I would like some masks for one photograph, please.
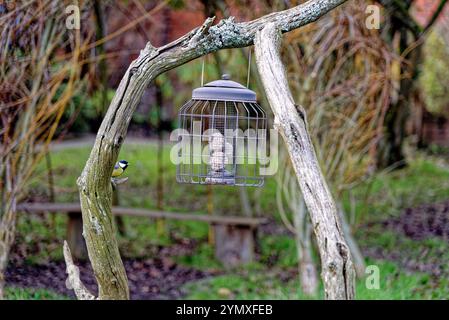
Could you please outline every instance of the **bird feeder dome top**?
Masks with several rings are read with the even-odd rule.
[[[232,101],[251,102],[256,103],[256,93],[253,91],[234,81],[230,80],[230,76],[228,74],[224,74],[220,80],[213,81],[206,84],[202,87],[194,89],[192,93],[192,100],[207,100],[228,101]]]

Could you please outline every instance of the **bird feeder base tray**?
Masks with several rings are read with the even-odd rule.
[[[227,171],[224,172],[220,171],[216,171],[218,172],[211,171],[206,178],[205,181],[206,184],[230,185],[235,185],[236,183],[235,177],[231,173]]]

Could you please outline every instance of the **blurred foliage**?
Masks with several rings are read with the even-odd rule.
[[[185,1],[183,0],[168,0],[168,4],[171,8],[176,9],[181,9],[185,7]]]
[[[449,156],[449,147],[443,146],[437,144],[431,143],[427,148],[429,153],[436,155],[439,155],[447,157]]]
[[[439,30],[435,28],[429,35],[427,40],[424,45],[424,54],[425,56],[419,81],[422,88],[427,110],[433,114],[442,116],[449,117],[449,47],[442,37]]]
[[[394,54],[382,38],[378,30],[368,30],[365,25],[365,12],[366,2],[357,0],[349,3],[342,8],[333,11],[315,23],[287,34],[285,38],[286,47],[284,55],[288,69],[288,75],[295,100],[306,109],[311,134],[324,175],[338,197],[343,190],[352,188],[374,172],[377,144],[383,132],[383,122],[391,97],[395,92],[394,70],[399,58]]]
[[[87,96],[84,90],[79,90],[73,97],[63,115],[62,122],[66,124],[64,128],[59,129],[67,129],[68,124],[70,132],[77,133],[83,133],[96,132],[98,129],[99,122],[103,117],[106,110],[103,109],[102,101],[103,92],[98,90],[93,92],[90,96]],[[116,91],[112,89],[107,89],[106,96],[106,104],[109,105]]]
[[[449,198],[449,166],[445,165],[423,155],[417,155],[415,159],[410,159],[409,167],[391,172],[387,171],[380,172],[375,175],[372,180],[364,182],[349,192],[344,193],[343,198],[345,207],[348,213],[352,211],[356,213],[355,222],[357,227],[368,221],[378,221],[387,219],[393,217],[397,217],[404,208],[417,206],[421,204],[437,202],[442,201]]]

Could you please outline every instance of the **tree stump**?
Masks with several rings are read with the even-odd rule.
[[[79,260],[86,260],[88,256],[85,240],[82,234],[83,230],[83,226],[82,215],[78,212],[68,212],[67,234],[67,238],[70,250],[75,258]]]
[[[226,267],[233,267],[252,262],[254,259],[255,242],[256,230],[253,226],[245,225],[219,224],[214,224],[215,246],[215,257]]]

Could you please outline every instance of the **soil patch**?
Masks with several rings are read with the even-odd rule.
[[[128,259],[124,260],[125,268],[129,279],[129,283],[131,298],[136,300],[155,299],[179,299],[186,294],[181,287],[187,282],[202,279],[215,274],[212,272],[207,272],[181,266],[173,262],[171,259],[164,258],[162,259],[156,259],[138,260]],[[50,262],[44,265],[9,265],[6,272],[6,284],[12,286],[34,288],[43,288],[50,289],[60,294],[74,298],[73,291],[66,288],[66,270],[65,263],[61,261],[59,262]],[[90,291],[97,293],[97,287],[90,264],[86,262],[79,262],[80,276],[83,282]]]
[[[440,237],[445,239],[449,239],[449,201],[431,204],[427,204],[412,208],[408,208],[403,211],[399,218],[389,220],[384,222],[384,225],[396,231],[398,231],[415,240],[420,240],[433,237]]]

